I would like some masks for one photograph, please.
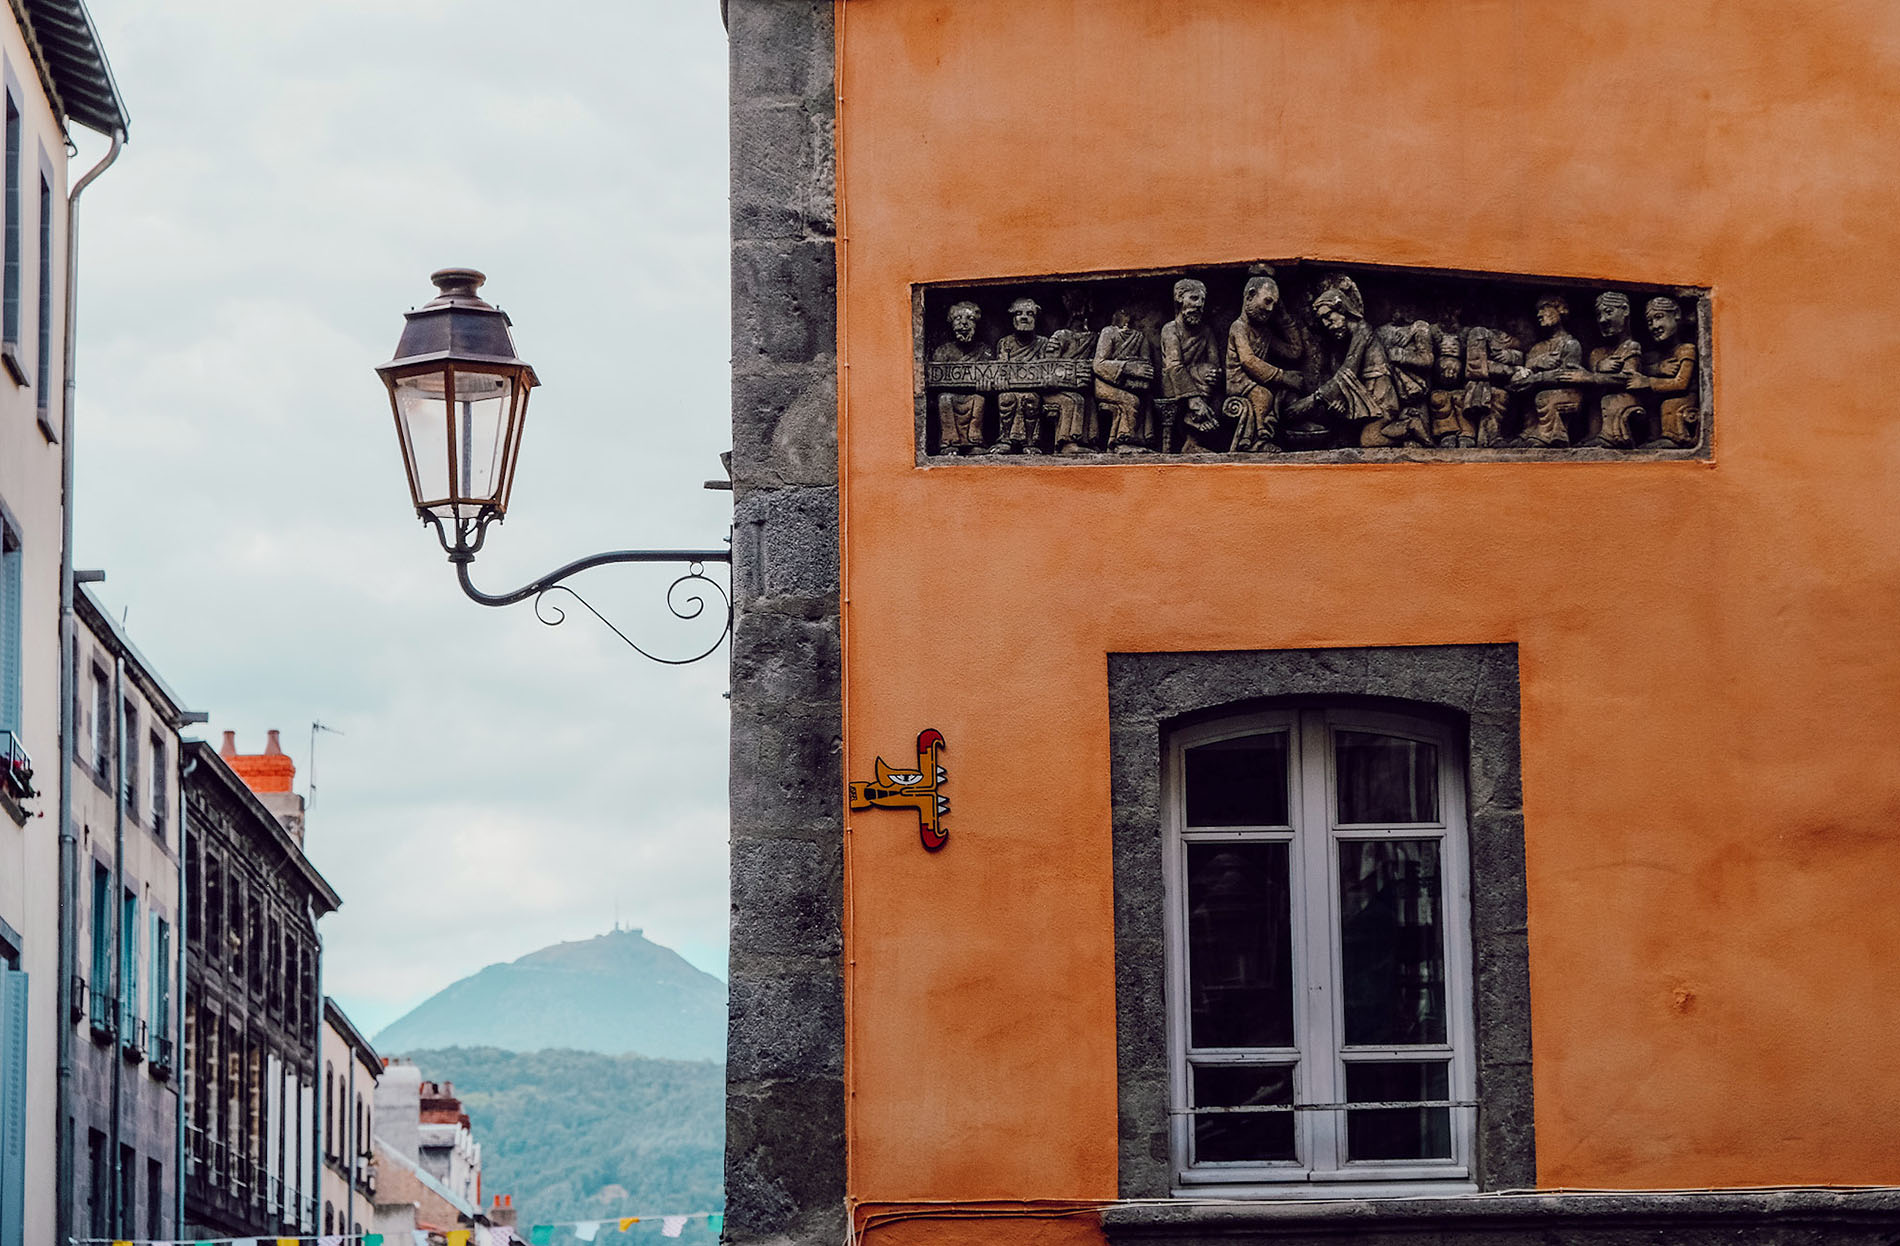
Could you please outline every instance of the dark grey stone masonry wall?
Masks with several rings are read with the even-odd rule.
[[[1169,1198],[1173,1184],[1167,1125],[1169,1076],[1165,1000],[1165,901],[1162,878],[1161,762],[1165,733],[1179,723],[1272,700],[1367,698],[1399,703],[1407,710],[1453,714],[1466,724],[1479,1111],[1474,1172],[1481,1190],[1518,1189],[1535,1185],[1526,892],[1521,803],[1518,665],[1514,644],[1108,655],[1116,949],[1120,1191],[1123,1198]]]
[[[836,413],[836,321],[833,204],[833,41],[831,0],[731,0],[726,7],[730,52],[732,387],[734,531],[731,733],[731,935],[725,1241],[733,1243],[836,1243],[844,1234],[845,1165],[841,903],[842,793]]]

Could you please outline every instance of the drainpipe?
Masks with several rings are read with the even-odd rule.
[[[303,1193],[309,1203],[311,1218],[311,1232],[317,1232],[316,1204],[321,1201],[324,1166],[324,1155],[321,1148],[324,1137],[327,1096],[322,1093],[316,1080],[316,1074],[322,1071],[323,1001],[325,997],[323,983],[322,943],[313,901],[306,899],[306,916],[315,949],[315,991],[316,1021],[312,1052],[312,1089],[313,1109],[311,1126],[311,1153],[315,1159],[309,1170],[312,1187]]]
[[[188,1057],[184,1042],[187,982],[187,932],[189,928],[191,898],[186,879],[186,835],[184,785],[197,766],[196,756],[185,758],[178,771],[174,797],[179,848],[178,853],[178,927],[176,933],[176,1014],[174,1020],[174,1046],[173,1083],[176,1095],[176,1128],[174,1174],[174,1238],[184,1239],[186,1184],[186,1106],[182,1089],[190,1072],[186,1065]],[[204,712],[192,712],[184,716],[184,723],[208,721]],[[175,741],[172,755],[177,758],[183,751],[181,742]]]
[[[71,188],[66,208],[66,277],[64,314],[61,488],[62,528],[60,579],[60,745],[58,806],[60,897],[59,905],[56,1148],[56,1241],[67,1242],[74,1236],[72,1197],[76,1187],[73,1168],[72,1088],[74,1067],[72,1007],[77,948],[77,836],[71,813],[76,733],[73,713],[78,673],[72,662],[76,631],[74,607],[73,520],[75,353],[77,249],[76,216],[79,197],[89,184],[117,159],[123,143],[123,130],[115,130],[106,155]]]
[[[124,655],[115,655],[113,685],[114,762],[111,791],[114,803],[114,855],[111,891],[114,938],[112,977],[113,988],[110,1141],[114,1186],[111,1197],[113,1232],[123,1237],[132,1236],[127,1220],[130,1209],[122,1205],[125,1176],[122,1170],[122,1078],[124,1061],[120,1048],[125,1039],[126,1019],[124,1008],[128,984],[124,973],[128,933],[125,929],[124,881],[125,821],[124,778],[126,754],[125,728]]]
[[[352,1231],[349,1227],[354,1224],[354,1213],[355,1185],[357,1169],[357,1153],[360,1148],[360,1140],[354,1135],[360,1116],[356,1110],[354,1098],[354,1075],[356,1064],[356,1054],[353,1046],[348,1048],[348,1083],[345,1102],[348,1109],[346,1117],[350,1139],[348,1161],[346,1165],[346,1201],[344,1225],[338,1227],[347,1235]]]

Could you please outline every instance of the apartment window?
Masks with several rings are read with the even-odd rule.
[[[96,1238],[110,1239],[116,1236],[112,1230],[110,1206],[112,1188],[107,1136],[100,1130],[90,1129],[88,1133],[90,1220],[92,1235]]]
[[[108,676],[100,667],[92,667],[93,688],[93,731],[92,746],[94,771],[103,780],[107,779],[111,771],[113,736],[112,696]]]
[[[128,699],[123,706],[125,753],[123,772],[122,798],[129,819],[136,823],[140,805],[140,777],[139,718],[137,710]]]
[[[1120,1192],[1127,1198],[1288,1196],[1513,1189],[1535,1183],[1516,652],[1510,644],[1108,655],[1115,891]]]
[[[115,995],[113,987],[112,886],[110,869],[102,863],[95,862],[91,899],[92,956],[91,961],[91,1024],[96,1031],[109,1032],[112,1027],[112,1006]]]
[[[125,1240],[135,1237],[136,1181],[137,1170],[136,1153],[131,1145],[121,1144],[119,1151],[118,1185],[119,1191],[118,1216],[120,1233]]]
[[[224,875],[223,863],[217,855],[208,853],[205,858],[205,894],[203,907],[204,939],[202,946],[207,956],[215,963],[223,959],[224,946],[225,904],[223,883]]]
[[[0,516],[0,731],[18,733],[22,727],[21,704],[22,656],[21,646],[23,549],[20,534]]]
[[[232,984],[241,989],[245,981],[246,949],[244,943],[246,923],[246,895],[242,882],[233,871],[230,877],[230,906],[227,924],[227,943],[230,977]]]
[[[324,1153],[327,1158],[333,1158],[337,1155],[335,1115],[336,1109],[336,1096],[335,1091],[336,1081],[333,1064],[327,1061],[325,1066],[324,1117]]]
[[[0,343],[6,366],[17,382],[26,383],[17,354],[20,332],[21,201],[20,174],[22,130],[20,111],[10,91],[5,99],[5,204],[4,269],[0,279]]]
[[[202,941],[204,926],[203,914],[204,896],[202,889],[203,870],[202,857],[198,837],[194,835],[185,835],[186,876],[187,946],[197,945]]]
[[[1464,1178],[1469,1174],[1474,1072],[1471,1047],[1468,900],[1463,792],[1449,733],[1430,721],[1360,710],[1301,709],[1249,715],[1179,731],[1170,748],[1167,863],[1172,971],[1169,990],[1176,1167],[1184,1184]]]
[[[172,927],[166,919],[155,914],[152,918],[151,954],[152,960],[152,983],[150,1031],[153,1048],[158,1057],[169,1057],[169,1052],[165,1050],[170,1039],[172,954]]]
[[[136,891],[127,889],[122,896],[122,928],[120,974],[120,990],[122,1031],[129,1045],[136,1039],[135,1031],[139,1013],[139,982],[137,950],[139,925],[138,918],[138,897]]]
[[[166,836],[169,790],[166,767],[168,758],[168,752],[165,739],[155,731],[149,738],[151,766],[150,788],[151,792],[150,824],[155,835],[162,841]]]
[[[249,965],[249,982],[251,991],[255,994],[263,994],[267,968],[270,963],[268,959],[268,949],[265,944],[264,923],[267,902],[263,896],[254,894],[249,912],[247,957]]]
[[[163,1240],[163,1212],[164,1178],[162,1162],[157,1159],[148,1159],[146,1187],[146,1236],[153,1241]]]
[[[54,204],[52,186],[43,172],[39,179],[38,276],[36,402],[38,417],[43,429],[52,432],[51,392],[53,333],[53,222]]]

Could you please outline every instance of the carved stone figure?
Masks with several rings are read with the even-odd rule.
[[[1455,332],[1446,331],[1436,334],[1434,345],[1435,360],[1428,400],[1429,426],[1435,444],[1442,448],[1469,448],[1477,445],[1475,424],[1466,412],[1464,399],[1465,347],[1463,338]]]
[[[1280,447],[1274,441],[1277,423],[1278,389],[1293,389],[1300,379],[1298,373],[1280,365],[1296,362],[1301,354],[1299,345],[1288,340],[1276,325],[1280,304],[1280,291],[1274,278],[1258,274],[1247,281],[1242,298],[1242,314],[1234,320],[1229,331],[1225,361],[1225,414],[1235,422],[1230,449],[1238,453],[1280,453]]]
[[[1531,448],[1565,447],[1571,443],[1570,422],[1581,414],[1584,394],[1578,386],[1592,379],[1584,369],[1582,345],[1564,326],[1568,311],[1567,302],[1560,296],[1548,295],[1536,300],[1537,327],[1547,335],[1527,350],[1522,367],[1512,374],[1512,387],[1530,395],[1530,410],[1525,413],[1522,430],[1510,445]]]
[[[1578,444],[1583,447],[1628,449],[1633,443],[1632,417],[1641,413],[1641,401],[1627,391],[1632,379],[1639,373],[1642,361],[1642,345],[1629,333],[1631,306],[1628,295],[1608,290],[1598,296],[1595,306],[1602,344],[1591,351],[1588,365],[1599,386],[1606,390],[1598,399],[1587,437]]]
[[[1155,431],[1148,399],[1156,374],[1152,346],[1146,334],[1134,324],[1128,308],[1119,309],[1098,337],[1094,359],[1095,395],[1101,419],[1106,423],[1109,448],[1117,454],[1135,454],[1154,448]]]
[[[1181,453],[1207,453],[1226,448],[1220,441],[1219,391],[1222,362],[1219,340],[1205,318],[1206,286],[1192,278],[1177,281],[1172,292],[1177,315],[1161,329],[1161,395],[1162,451],[1172,450],[1173,430],[1178,420],[1182,428]]]
[[[982,446],[987,397],[980,393],[942,392],[937,395],[940,452],[947,455],[964,455],[974,453]],[[992,355],[987,345],[976,339],[976,328],[982,312],[974,302],[962,301],[952,305],[946,313],[953,339],[938,346],[931,358],[937,362],[971,362],[991,359]]]
[[[1516,337],[1503,331],[1483,326],[1472,326],[1463,337],[1465,387],[1460,397],[1459,406],[1465,420],[1473,426],[1477,447],[1496,447],[1503,443],[1503,420],[1509,406],[1509,395],[1504,385],[1523,363],[1525,356]]]
[[[1646,304],[1644,319],[1656,349],[1646,354],[1642,371],[1630,380],[1631,389],[1647,391],[1659,397],[1655,412],[1656,437],[1643,445],[1644,449],[1688,448],[1698,443],[1700,416],[1696,385],[1696,345],[1678,340],[1681,308],[1673,298],[1655,297]]]
[[[1431,444],[1422,418],[1402,415],[1388,357],[1377,336],[1365,322],[1363,300],[1353,279],[1338,274],[1325,280],[1311,305],[1325,339],[1324,350],[1327,377],[1314,392],[1289,404],[1288,416],[1303,416],[1322,409],[1346,423],[1351,440],[1364,447],[1394,446],[1410,441]]]
[[[1042,401],[1043,422],[1053,427],[1055,449],[1060,454],[1081,454],[1100,449],[1101,439],[1096,409],[1085,390],[1054,390],[1044,394]],[[1080,289],[1068,288],[1061,293],[1068,324],[1053,332],[1046,341],[1045,354],[1053,358],[1092,360],[1097,336],[1088,326],[1089,308],[1087,297]]]
[[[1439,333],[1429,322],[1412,316],[1409,309],[1401,305],[1394,305],[1392,320],[1377,331],[1393,370],[1393,378],[1402,411],[1410,418],[1425,419],[1438,352]]]
[[[996,454],[1018,453],[1041,454],[1042,397],[1039,391],[1006,391],[997,394],[998,434],[989,452]],[[1034,299],[1023,297],[1013,301],[1008,309],[1012,330],[998,341],[994,353],[996,360],[1006,362],[1034,359],[1044,355],[1048,340],[1036,332],[1040,309]]]

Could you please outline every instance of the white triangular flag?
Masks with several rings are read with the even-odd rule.
[[[430,1232],[427,1230],[417,1229],[411,1231],[413,1246],[430,1246]]]
[[[667,1215],[662,1217],[662,1236],[674,1238],[680,1237],[688,1217],[684,1215]]]
[[[587,1221],[574,1224],[574,1234],[577,1239],[584,1242],[591,1242],[595,1240],[601,1225],[600,1221]]]
[[[341,1235],[323,1235],[318,1238],[318,1246],[341,1246],[343,1239]]]

